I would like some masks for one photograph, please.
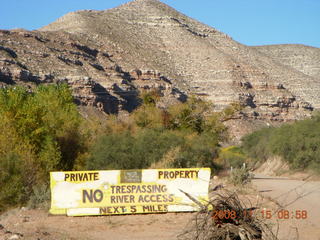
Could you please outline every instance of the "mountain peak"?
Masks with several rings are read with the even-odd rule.
[[[184,16],[178,12],[174,9],[158,0],[135,0],[126,3],[115,8],[103,10],[104,11],[88,10],[82,10],[68,13],[58,19],[54,22],[50,24],[39,29],[41,31],[56,31],[61,30],[69,32],[75,32],[86,31],[89,25],[103,25],[108,23],[108,21],[111,25],[113,21],[125,21],[129,22],[134,20],[138,18],[140,19],[144,17],[148,18],[148,21],[158,17],[169,16],[175,16],[175,17],[179,15]]]
[[[260,48],[253,48],[240,44],[228,36],[177,11],[158,0],[135,0],[115,8],[102,11],[87,10],[70,13],[38,31],[39,35],[33,43],[33,49],[38,49],[42,46],[44,50],[42,56],[47,56],[48,63],[42,71],[49,75],[54,72],[57,79],[67,77],[73,81],[78,81],[78,74],[90,77],[92,81],[100,84],[116,96],[142,88],[147,88],[151,89],[157,86],[169,96],[195,95],[213,102],[217,109],[222,109],[232,103],[236,102],[246,106],[245,116],[250,119],[268,119],[282,121],[302,118],[309,114],[312,108],[320,108],[320,88],[318,75],[319,65],[314,59],[319,59],[318,54],[312,54],[309,62],[316,63],[307,68],[297,68],[302,61],[298,62],[300,57],[295,58],[296,64],[284,61],[277,61],[284,51],[288,55],[293,51],[275,48],[265,50]],[[26,54],[26,59],[39,59],[31,66],[26,66],[26,69],[37,69],[45,60],[39,58],[39,54],[31,57]],[[123,99],[118,102],[129,102],[127,95],[123,94]],[[9,44],[6,48],[20,51]],[[14,74],[2,73],[9,77]],[[110,99],[104,98],[106,105]],[[20,41],[32,41],[24,38]],[[299,55],[305,51],[298,51]],[[28,65],[29,60],[23,62]],[[20,46],[17,42],[14,46]],[[98,95],[95,99],[101,99]]]

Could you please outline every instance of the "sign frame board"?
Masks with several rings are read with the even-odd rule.
[[[208,194],[211,171],[210,168],[182,168],[178,169],[156,169],[134,170],[83,171],[61,172],[50,172],[51,208],[49,212],[54,215],[82,216],[130,214],[154,213],[177,212],[186,212],[199,211],[201,204],[208,202]]]

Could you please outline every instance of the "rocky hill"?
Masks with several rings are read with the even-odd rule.
[[[283,45],[269,45],[253,47],[257,50],[278,61],[285,65],[293,68],[304,73],[305,74],[313,77],[319,79],[320,75],[320,49],[318,48],[302,45],[296,44],[287,44]]]
[[[182,14],[157,0],[136,0],[116,8],[103,11],[84,10],[67,14],[51,24],[36,31],[17,30],[0,32],[0,85],[19,84],[30,86],[43,83],[66,82],[72,86],[78,105],[94,106],[108,113],[131,111],[138,106],[138,92],[143,89],[156,89],[163,95],[160,105],[164,106],[176,101],[183,101],[190,95],[197,95],[212,101],[218,110],[234,102],[241,102],[245,107],[241,115],[242,119],[269,121],[285,121],[304,118],[310,115],[312,110],[320,107],[319,55],[313,55],[309,58],[299,57],[288,58],[282,57],[292,50],[270,51],[271,47],[248,47],[237,42],[227,35]],[[291,46],[294,57],[295,47]],[[320,50],[315,48],[315,52]]]

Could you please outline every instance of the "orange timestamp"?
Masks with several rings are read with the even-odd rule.
[[[234,210],[214,210],[212,214],[212,218],[215,220],[223,220],[232,219],[249,218],[255,215],[256,217],[259,213],[262,218],[267,219],[273,219],[271,218],[280,219],[299,219],[303,220],[308,218],[308,214],[307,210],[299,210],[291,211],[284,209],[279,210],[274,212],[270,210],[269,210],[264,209],[260,211],[248,210],[244,210],[241,212],[237,212]]]
[[[292,211],[284,209],[280,209],[280,210],[274,212],[270,210],[269,210],[264,209],[260,211],[261,217],[267,219],[271,219],[273,218],[281,220],[282,219],[296,219],[301,220],[306,219],[308,218],[308,214],[307,210],[296,210]]]
[[[252,217],[254,213],[254,211],[252,210],[244,210],[241,212],[237,212],[234,210],[214,210],[212,214],[212,218],[216,220],[231,219],[244,218],[248,217]]]

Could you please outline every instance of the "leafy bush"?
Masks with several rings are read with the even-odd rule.
[[[135,169],[146,168],[160,160],[166,152],[178,145],[182,141],[179,137],[169,132],[162,132],[150,129],[146,129],[140,132],[135,136],[128,132],[117,134],[112,134],[101,137],[93,147],[91,151],[91,158],[88,159],[87,164],[87,169]]]
[[[169,152],[179,147],[179,150],[175,154],[174,159],[170,163],[170,167],[213,167],[213,158],[216,157],[218,150],[217,143],[217,139],[212,136],[204,135],[196,135],[191,138],[189,134],[168,130],[145,129],[135,135],[128,132],[120,134],[112,134],[101,137],[96,144],[91,150],[91,156],[87,161],[87,169],[129,169],[146,168],[157,165]]]
[[[200,99],[194,98],[190,98],[187,102],[178,104],[171,106],[168,110],[169,119],[168,126],[169,129],[182,130],[188,129],[194,131],[198,133],[202,133],[205,129],[206,121],[205,114],[209,109],[210,105],[206,102]]]
[[[130,115],[128,122],[120,121],[111,117],[112,121],[109,120],[109,125],[110,131],[97,139],[90,149],[89,157],[85,160],[87,169],[128,169],[153,167],[161,165],[166,165],[172,167],[207,167],[216,168],[212,160],[218,156],[219,150],[219,141],[224,138],[226,129],[221,122],[221,118],[219,114],[210,112],[210,104],[200,99],[192,98],[186,102],[173,105],[167,109],[160,109],[156,107],[157,95],[153,93],[146,93],[142,96],[143,104]],[[222,113],[223,117],[230,116],[231,113]]]
[[[219,161],[222,166],[223,167],[241,167],[246,161],[246,156],[243,152],[241,148],[236,146],[229,146],[231,147],[222,148],[219,154],[219,158],[217,161],[218,163]]]
[[[181,147],[179,146],[171,149],[166,153],[163,156],[159,161],[151,164],[150,168],[153,169],[159,169],[170,168],[174,168],[175,164],[176,163],[181,151]]]
[[[7,205],[13,205],[26,202],[32,192],[32,187],[36,184],[46,184],[49,179],[49,172],[55,170],[72,170],[78,154],[83,150],[83,142],[80,130],[81,119],[73,100],[70,89],[65,85],[52,85],[48,86],[40,86],[31,93],[26,89],[22,87],[13,87],[0,90],[0,180],[1,184],[0,195],[0,207]]]
[[[0,123],[0,181],[1,185],[0,190],[0,212],[9,207],[17,204],[26,201],[29,193],[30,193],[32,184],[36,181],[36,166],[34,161],[35,155],[32,146],[20,139],[11,122],[4,119]]]
[[[285,124],[277,128],[272,127],[263,129],[253,133],[243,138],[243,142],[242,146],[245,152],[252,158],[264,161],[269,157],[276,155],[281,156],[293,169],[302,169],[311,168],[320,170],[320,162],[319,158],[320,154],[320,115],[318,114],[309,119],[300,121],[290,124]]]
[[[176,167],[188,168],[189,167],[208,167],[213,169],[217,167],[214,164],[213,159],[218,156],[218,151],[219,147],[218,138],[216,135],[208,133],[204,133],[202,134],[193,136],[191,139],[187,137],[186,144],[181,147],[181,153],[174,165]]]
[[[137,109],[133,114],[134,121],[137,125],[138,127],[143,128],[161,128],[162,126],[162,110],[158,108],[154,105],[143,105]]]
[[[263,161],[267,160],[270,156],[271,150],[270,152],[269,146],[271,135],[273,130],[274,129],[270,127],[268,128],[264,128],[258,131],[257,131],[245,136],[242,140],[242,147],[244,150],[244,152],[252,158],[255,159],[263,160]]]
[[[21,161],[18,155],[12,154],[8,154],[1,158],[0,165],[0,180],[1,184],[0,193],[0,212],[10,205],[15,205],[19,203],[24,200],[26,194],[25,189],[23,185],[23,170],[21,166]]]

